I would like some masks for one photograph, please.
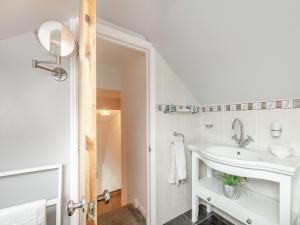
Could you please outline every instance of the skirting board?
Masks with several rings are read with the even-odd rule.
[[[138,199],[133,199],[132,203],[134,206],[136,208],[142,213],[145,218],[147,218],[147,213],[144,207],[140,202]]]

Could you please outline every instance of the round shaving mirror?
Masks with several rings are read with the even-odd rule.
[[[61,23],[56,21],[49,21],[44,23],[37,29],[35,33],[37,38],[39,42],[43,47],[45,49],[52,55],[56,56],[57,57],[64,57],[71,56],[75,51],[76,46],[76,42],[71,31],[68,28],[68,27]]]

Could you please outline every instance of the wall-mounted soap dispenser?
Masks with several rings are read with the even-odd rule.
[[[273,137],[278,138],[281,136],[282,130],[282,124],[278,122],[274,122],[272,123],[271,124],[271,133]]]

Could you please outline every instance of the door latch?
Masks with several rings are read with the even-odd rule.
[[[94,219],[95,217],[95,201],[90,201],[92,202],[88,202],[87,205],[87,211],[88,209],[87,214],[87,219],[90,220]]]
[[[67,204],[67,214],[68,216],[72,216],[74,213],[76,209],[82,209],[83,213],[86,207],[87,210],[87,219],[90,220],[94,219],[96,216],[96,211],[95,209],[96,205],[96,201],[87,202],[86,206],[84,200],[82,200],[78,203],[76,203],[72,200],[69,200]],[[104,190],[103,194],[97,196],[97,202],[103,201],[106,205],[107,204],[110,202],[110,194],[108,190]]]
[[[82,199],[79,203],[75,203],[73,200],[69,200],[71,201],[68,201],[66,208],[67,208],[67,214],[68,216],[72,216],[74,213],[76,209],[83,209],[84,211],[84,202]]]
[[[68,216],[72,216],[74,213],[76,209],[82,209],[83,213],[84,212],[85,204],[83,200],[82,200],[78,203],[76,203],[72,200],[70,200],[67,204],[67,214]],[[88,202],[86,207],[87,209],[87,219],[90,220],[95,218],[95,201],[90,201],[92,202]]]

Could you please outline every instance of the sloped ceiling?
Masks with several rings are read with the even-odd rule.
[[[145,0],[97,0],[97,16],[103,19],[141,34],[151,41],[156,48],[180,77],[201,104],[210,104],[260,100],[281,99],[296,97],[300,97],[300,0],[249,0],[245,1],[237,0]]]
[[[28,32],[31,32],[38,27],[37,26],[46,21],[49,20],[65,21],[70,18],[76,16],[78,13],[79,0],[2,0],[0,6],[0,40]]]

